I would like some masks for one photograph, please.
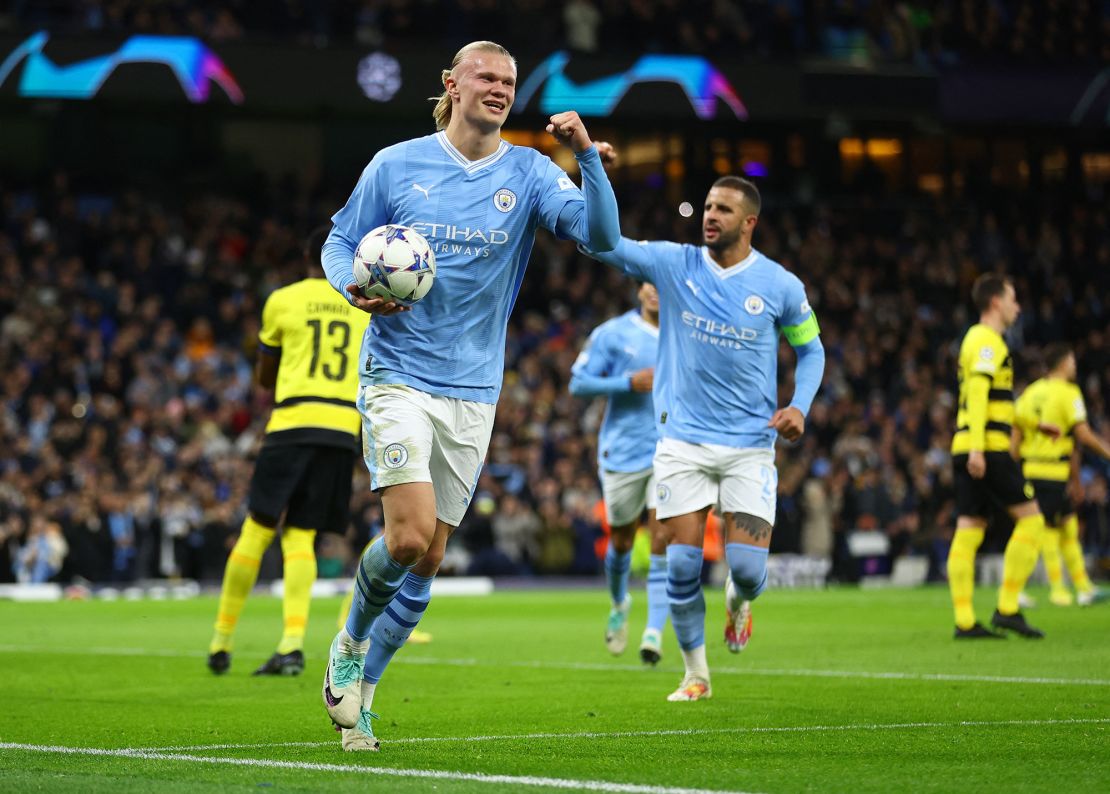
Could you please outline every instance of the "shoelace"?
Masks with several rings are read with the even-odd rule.
[[[373,737],[372,720],[380,719],[380,715],[369,710],[365,709],[361,709],[360,716],[357,727],[364,733]]]
[[[336,687],[347,687],[354,681],[362,677],[364,662],[344,655],[338,655],[333,666],[334,673],[333,682]]]

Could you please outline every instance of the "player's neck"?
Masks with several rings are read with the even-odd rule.
[[[650,312],[642,308],[640,315],[645,322],[654,327],[658,328],[659,324],[659,316],[658,312]]]
[[[1006,328],[1001,318],[996,314],[992,312],[981,313],[980,320],[980,324],[984,325],[990,328],[1000,335],[1003,335]]]
[[[746,240],[741,240],[727,248],[719,251],[712,248],[708,248],[710,258],[723,269],[729,268],[745,260],[751,254],[752,248],[750,242]]]
[[[489,156],[496,152],[502,140],[499,129],[486,132],[469,125],[465,125],[461,123],[449,123],[445,131],[446,137],[458,152],[469,161],[473,162]]]

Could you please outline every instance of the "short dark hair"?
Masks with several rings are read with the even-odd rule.
[[[987,273],[978,277],[974,283],[971,291],[972,299],[977,309],[981,312],[987,311],[990,307],[991,301],[995,298],[1003,295],[1007,286],[1012,284],[1011,280],[1006,276],[995,273]]]
[[[1069,344],[1060,342],[1047,345],[1044,350],[1044,362],[1047,370],[1050,371],[1054,370],[1069,356],[1073,354],[1073,350]]]
[[[321,225],[312,230],[306,238],[304,246],[304,256],[307,264],[322,267],[321,249],[331,230],[332,225],[330,222]]]
[[[741,192],[754,210],[755,215],[759,216],[761,209],[761,195],[756,185],[752,182],[746,179],[732,175],[728,175],[719,178],[713,183],[712,187],[719,187],[731,189]]]

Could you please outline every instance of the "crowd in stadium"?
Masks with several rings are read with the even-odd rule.
[[[81,190],[59,171],[46,185],[0,185],[0,570],[0,579],[124,582],[155,576],[217,579],[242,517],[252,460],[262,436],[268,398],[251,385],[261,306],[268,292],[301,276],[301,236],[341,201],[276,190],[248,201],[214,192],[182,202],[135,188],[107,195]],[[922,199],[898,208],[847,195],[833,204],[782,206],[771,192],[754,239],[757,248],[803,276],[819,317],[828,358],[825,379],[800,446],[780,449],[779,516],[771,549],[834,558],[834,575],[849,579],[859,574],[845,554],[846,531],[880,529],[892,538],[892,555],[925,554],[939,576],[953,522],[949,442],[955,415],[955,357],[961,333],[974,319],[967,295],[971,280],[986,268],[1013,273],[1025,309],[1013,340],[1020,383],[1038,376],[1038,351],[1045,342],[1073,341],[1092,425],[1106,430],[1110,387],[1110,217],[1098,198],[1073,196],[1069,213],[1046,192],[1035,200],[999,192],[977,201]],[[496,574],[595,573],[599,522],[595,440],[602,406],[574,399],[566,392],[571,365],[589,332],[601,321],[632,306],[635,286],[548,235],[540,235],[510,326],[506,377],[488,460],[473,507],[455,539],[444,569]],[[682,219],[653,192],[632,190],[617,179],[626,236],[697,241],[697,218]],[[321,570],[338,572],[381,525],[380,507],[359,465],[348,542],[321,548]],[[1110,557],[1110,503],[1106,469],[1088,462],[1082,506],[1088,551]],[[1033,228],[1018,220],[1040,217]]]
[[[442,44],[445,52],[473,39],[509,40],[520,53],[567,47],[589,53],[661,51],[690,52],[758,59],[822,56],[862,63],[889,61],[943,64],[984,60],[1032,63],[1110,63],[1110,16],[1105,3],[1083,0],[1067,3],[1050,0],[856,0],[760,0],[751,3],[732,0],[570,0],[377,0],[184,2],[177,0],[86,0],[80,3],[16,3],[9,20],[23,28],[42,27],[55,32],[133,32],[200,36],[215,42],[272,37],[294,38],[313,45],[347,42],[395,48],[414,42]]]

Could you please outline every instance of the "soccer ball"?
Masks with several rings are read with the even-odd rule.
[[[422,299],[430,290],[435,280],[436,266],[434,253],[426,239],[412,228],[388,223],[373,230],[363,237],[356,248],[353,263],[354,280],[364,296],[410,305]]]

